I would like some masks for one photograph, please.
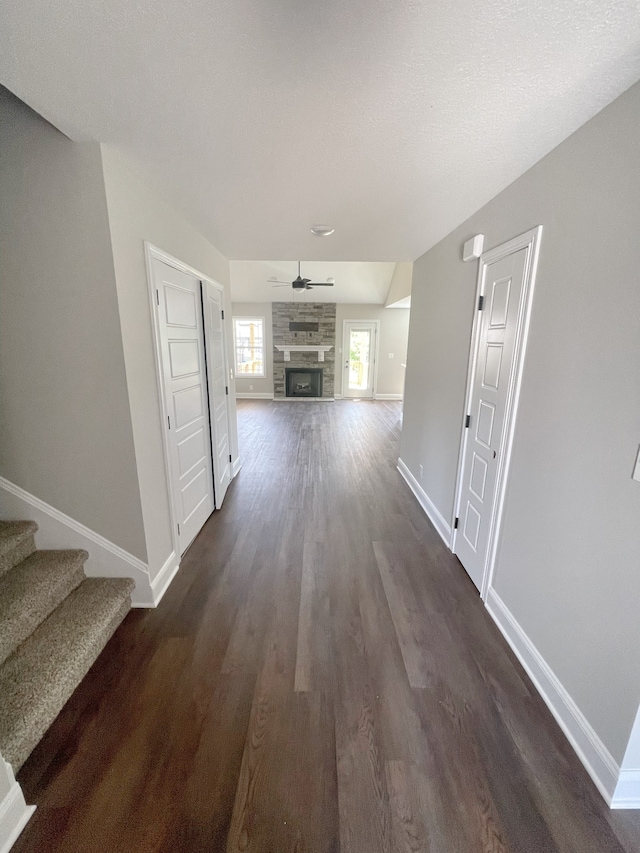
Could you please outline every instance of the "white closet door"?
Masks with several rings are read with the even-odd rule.
[[[169,448],[171,489],[180,555],[185,551],[214,509],[214,501],[208,403],[200,279],[178,270],[155,258],[152,260],[161,354],[161,367],[167,411],[166,428]]]
[[[487,563],[490,528],[496,497],[496,473],[504,450],[505,412],[514,365],[516,332],[522,297],[528,249],[522,248],[488,265],[484,271],[483,302],[478,339],[477,355],[472,383],[469,425],[462,472],[462,485],[457,536],[455,540],[455,552],[476,586],[481,589]]]
[[[213,450],[213,463],[215,490],[215,508],[220,508],[231,479],[231,460],[228,419],[228,379],[225,332],[223,316],[224,307],[222,289],[209,282],[203,282],[203,298],[205,317],[205,325],[211,430],[211,443]]]

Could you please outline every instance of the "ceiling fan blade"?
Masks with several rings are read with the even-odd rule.
[[[273,284],[272,287],[282,287],[284,286],[289,287],[291,286],[290,283],[281,283],[277,284]]]
[[[266,280],[271,283],[290,284],[292,283],[289,281],[282,280],[275,277],[270,277],[270,278]]]
[[[317,282],[311,282],[311,283],[314,287],[317,286],[334,286],[334,283],[325,282],[321,283]]]
[[[307,285],[305,289],[308,290],[314,289],[313,288],[313,287],[309,285]]]

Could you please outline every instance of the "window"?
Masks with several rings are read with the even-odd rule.
[[[235,359],[236,376],[244,376],[265,377],[264,326],[264,318],[233,317],[234,331]]]

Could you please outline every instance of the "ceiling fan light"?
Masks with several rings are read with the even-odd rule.
[[[320,237],[324,237],[329,236],[334,233],[335,229],[325,225],[315,225],[311,227],[311,231],[314,236]]]

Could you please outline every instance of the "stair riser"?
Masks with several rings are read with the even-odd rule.
[[[0,747],[3,756],[18,771],[87,673],[131,607],[131,592],[133,581],[110,578],[88,578],[69,595],[0,668],[0,694],[7,698],[0,705]]]
[[[11,632],[7,630],[0,634],[0,666],[7,659],[54,610],[84,579],[84,572],[81,564],[73,573],[64,578],[64,582],[58,584],[56,588],[48,591],[48,597],[40,602],[29,601],[26,606],[19,622],[13,621],[11,627]]]
[[[20,542],[12,549],[6,553],[0,556],[0,578],[28,557],[36,550],[34,536],[32,535],[27,537]]]
[[[91,659],[86,661],[82,668],[78,667],[74,673],[75,682],[66,693],[59,694],[57,703],[50,702],[43,710],[40,727],[36,728],[32,726],[27,730],[16,729],[14,744],[3,746],[3,756],[12,766],[15,773],[19,770],[59,714],[70,697],[88,672],[115,631],[127,614],[130,608],[130,601],[126,600],[118,612],[105,627],[99,642],[96,642]]]

